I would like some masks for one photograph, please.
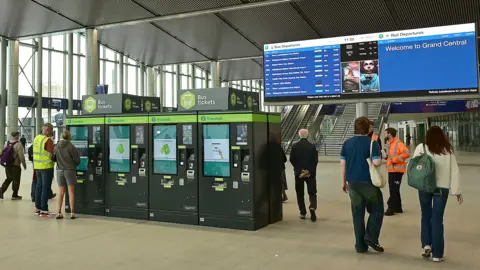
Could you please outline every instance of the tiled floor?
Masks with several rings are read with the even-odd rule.
[[[289,189],[290,201],[285,204],[284,221],[256,232],[249,232],[113,219],[87,217],[83,216],[76,220],[41,219],[32,215],[32,204],[28,199],[31,170],[24,172],[21,192],[27,199],[23,201],[10,201],[11,190],[6,193],[6,199],[0,202],[0,269],[50,269],[116,269],[173,269],[177,270],[186,269],[244,269],[248,270],[259,269],[333,269],[338,270],[349,269],[480,269],[480,229],[480,197],[479,166],[461,167],[465,193],[465,203],[459,207],[452,197],[447,207],[445,224],[446,232],[446,261],[440,265],[420,259],[419,225],[420,215],[416,192],[404,184],[403,195],[405,214],[385,219],[381,240],[386,249],[386,254],[355,254],[353,247],[353,231],[348,196],[340,193],[339,172],[338,167],[332,163],[319,164],[318,188],[319,194],[319,220],[316,224],[298,219],[294,191]],[[0,179],[4,179],[2,170]],[[56,201],[52,201],[52,210]],[[290,178],[291,189],[293,184]]]

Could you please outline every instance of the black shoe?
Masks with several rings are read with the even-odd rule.
[[[394,212],[400,214],[404,213],[403,210],[404,209],[399,209],[401,210],[397,210]]]
[[[57,195],[56,193],[53,193],[51,197],[50,198],[50,199],[54,199]]]
[[[395,212],[393,210],[389,209],[388,208],[384,215],[387,216],[391,216],[395,215]]]
[[[379,244],[377,243],[375,244],[368,240],[365,240],[365,243],[369,246],[374,250],[378,252],[382,253],[384,252],[384,248]]]
[[[299,218],[303,220],[307,219],[306,218],[306,213],[300,213],[300,214]]]
[[[311,208],[310,209],[311,221],[314,222],[316,222],[317,218],[315,211],[315,209]]]
[[[10,199],[15,200],[22,200],[23,197],[21,196],[16,195],[18,196],[12,196],[12,198]]]
[[[0,190],[0,199],[4,199],[4,196],[3,191]]]

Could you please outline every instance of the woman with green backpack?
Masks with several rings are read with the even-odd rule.
[[[414,156],[408,165],[408,170],[409,184],[413,187],[419,189],[419,196],[422,215],[421,220],[421,239],[423,251],[422,256],[425,258],[431,258],[435,262],[439,262],[443,261],[444,251],[444,231],[443,218],[449,194],[456,196],[459,204],[463,203],[463,198],[461,194],[460,178],[457,160],[452,146],[440,127],[433,126],[427,131],[425,144],[419,144],[416,148]]]

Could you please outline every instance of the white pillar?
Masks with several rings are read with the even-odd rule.
[[[19,67],[19,40],[11,40],[9,43],[9,70],[8,68],[9,83],[7,100],[8,112],[8,130],[7,135],[15,131],[18,131],[18,89]]]
[[[210,65],[210,69],[212,81],[212,88],[217,88],[221,87],[220,72],[220,63],[217,61],[212,61]]]
[[[155,74],[154,74],[155,72],[153,67],[148,67],[147,70],[147,83],[148,87],[147,96],[152,97],[156,96],[155,95]]]
[[[125,67],[124,74],[124,89],[123,93],[128,94],[129,90],[129,86],[128,77],[129,79],[128,73],[129,67],[128,65]],[[128,61],[126,62],[128,63]]]
[[[117,86],[118,84],[117,90],[118,88],[117,93],[124,93],[124,56],[121,54],[119,54],[119,60],[118,77],[118,81]]]
[[[6,141],[6,136],[5,138],[6,130],[6,118],[7,98],[7,94],[6,92],[7,88],[6,84],[7,68],[7,44],[8,42],[6,38],[1,38],[0,49],[0,93],[1,97],[0,106],[0,148],[4,148],[3,147]]]
[[[159,87],[158,92],[160,99],[160,107],[161,111],[162,111],[165,104],[164,100],[165,94],[165,74],[163,71],[163,66],[159,66],[159,75],[158,73]]]
[[[140,83],[137,93],[137,95],[141,96],[145,96],[145,65],[142,63],[138,63],[140,64],[139,73],[139,85]]]
[[[99,81],[99,69],[98,34],[96,29],[88,28],[86,31],[86,82],[87,80],[86,87],[87,87],[86,92],[87,95],[92,95],[96,94],[96,87]]]
[[[195,89],[197,88],[196,81],[196,69],[194,64],[192,64],[190,65],[192,70],[191,75],[191,79],[190,77],[191,83],[191,89]]]
[[[357,118],[362,117],[368,117],[368,104],[364,102],[361,102],[356,104],[356,116]]]
[[[74,92],[73,87],[74,89],[73,80],[73,34],[71,33],[72,34],[68,34],[68,51],[67,72],[67,81],[68,103],[68,115],[71,116],[73,115],[73,94]]]
[[[36,60],[35,64],[36,64],[35,68],[36,74],[35,90],[37,94],[36,114],[37,114],[36,118],[35,131],[33,135],[35,137],[40,131],[43,124],[43,113],[42,115],[43,109],[42,105],[43,91],[42,87],[43,67],[43,40],[40,36],[37,40],[38,47],[36,53]]]

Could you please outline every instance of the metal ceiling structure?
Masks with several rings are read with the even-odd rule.
[[[207,62],[214,60],[222,61],[220,73],[223,80],[258,79],[263,77],[262,66],[262,57],[263,44],[337,36],[399,30],[461,23],[476,22],[480,20],[480,1],[475,0],[277,0],[1,0],[0,5],[0,35],[11,39],[35,37],[58,32],[76,31],[89,27],[98,28],[99,42],[149,66],[182,63],[196,63],[208,71],[210,67]]]

